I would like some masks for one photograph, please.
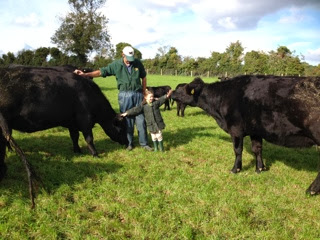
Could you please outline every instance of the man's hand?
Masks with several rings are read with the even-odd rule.
[[[74,73],[78,75],[83,75],[85,73],[82,71],[77,69],[73,71],[75,72]]]

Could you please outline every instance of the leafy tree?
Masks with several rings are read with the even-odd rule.
[[[311,75],[314,76],[320,76],[320,64],[318,65],[312,69]]]
[[[181,58],[178,54],[178,50],[174,47],[171,47],[166,55],[165,54],[167,62],[166,63],[166,68],[169,69],[174,70],[172,69],[177,69],[179,64],[181,64]]]
[[[110,47],[110,38],[107,27],[108,19],[98,11],[105,3],[106,0],[67,0],[71,8],[71,12],[64,18],[59,18],[62,23],[51,39],[53,43],[57,44],[59,48],[63,50],[66,53],[72,53],[76,55],[84,66],[89,54],[94,51],[100,51],[101,49]]]
[[[193,72],[197,69],[198,65],[197,61],[194,58],[190,57],[185,57],[181,65],[180,70],[181,68],[181,73],[187,75],[189,75],[192,70]]]
[[[111,58],[107,58],[100,56],[99,57],[98,55],[94,57],[94,61],[93,64],[95,69],[96,69],[107,66],[109,64],[113,61],[112,60]]]
[[[286,46],[281,46],[279,47],[278,47],[277,51],[271,51],[269,54],[269,72],[270,74],[279,75],[303,75],[305,70],[304,66],[301,62],[298,56],[294,56],[294,53],[289,50]]]
[[[263,74],[267,73],[268,67],[268,56],[266,53],[262,52],[255,51],[251,51],[246,53],[244,59],[245,65],[244,63],[243,71],[248,74]]]
[[[2,57],[3,61],[3,65],[7,66],[14,63],[16,61],[16,57],[15,56],[12,52],[8,52],[7,54],[3,54]]]
[[[277,51],[270,51],[269,54],[269,60],[268,64],[269,72],[270,74],[279,75],[284,75],[286,74],[286,70],[288,57],[292,56],[291,55],[291,51],[285,46],[279,46],[277,49]]]
[[[38,66],[42,66],[46,64],[48,55],[49,55],[50,51],[49,49],[44,47],[39,47],[41,48],[36,49],[34,53],[33,65]]]
[[[33,65],[34,53],[32,50],[21,50],[23,51],[19,51],[15,62],[18,64],[25,65],[29,65],[29,66]]]
[[[50,59],[49,57],[48,65],[53,66],[65,65],[68,64],[68,59],[69,57],[65,54],[61,52],[58,48],[54,47],[52,47],[51,49],[50,47],[49,55]]]
[[[282,59],[288,56],[291,56],[292,52],[285,46],[279,46],[276,53],[279,58]]]
[[[304,75],[304,67],[302,63],[300,61],[299,57],[295,56],[297,57],[288,57],[287,62],[286,70],[286,74],[289,75],[294,76],[292,75],[299,76]]]
[[[220,64],[219,68],[224,72],[226,72],[231,75],[236,75],[240,73],[241,72],[242,64],[242,58],[244,49],[239,41],[232,43],[227,47],[225,52],[222,55],[220,60]]]
[[[158,66],[159,66],[159,59],[157,55],[154,59],[147,59],[143,60],[143,63],[145,68],[148,72],[152,74],[152,73],[157,74],[155,73],[159,73],[160,69]]]
[[[207,62],[208,66],[208,71],[209,71],[214,75],[219,75],[219,73],[221,74],[219,70],[220,61],[222,57],[222,54],[218,52],[212,52],[211,55],[212,56],[208,58],[206,62]]]

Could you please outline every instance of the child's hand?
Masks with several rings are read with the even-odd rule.
[[[173,91],[174,90],[170,89],[167,94],[167,98],[169,98],[171,95]]]
[[[127,112],[123,112],[125,113],[120,114],[120,116],[125,117],[127,116]]]

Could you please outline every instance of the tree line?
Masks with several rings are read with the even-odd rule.
[[[131,44],[123,42],[118,43],[115,47],[110,43],[111,37],[107,28],[108,19],[98,10],[105,4],[106,0],[68,0],[70,7],[70,12],[64,17],[60,18],[61,24],[50,40],[58,47],[41,47],[35,50],[29,50],[23,49],[16,54],[9,52],[0,56],[0,66],[7,66],[11,64],[27,65],[32,66],[49,66],[72,65],[78,67],[97,69],[107,65],[115,59],[120,58],[123,47]],[[320,76],[320,63],[317,67],[304,62],[304,56],[298,56],[285,46],[280,46],[276,49],[267,53],[262,51],[251,51],[244,54],[244,48],[240,41],[230,43],[223,53],[215,52],[211,52],[211,56],[207,58],[203,57],[194,58],[192,57],[179,55],[177,47],[164,46],[159,49],[154,58],[144,59],[142,53],[137,49],[135,49],[135,57],[141,59],[145,66],[149,74],[191,75],[208,76],[233,76],[243,74],[260,74],[283,75],[310,76]],[[94,53],[95,57],[91,57]]]
[[[178,50],[174,47],[168,47],[167,51],[163,48],[159,49],[159,53],[152,59],[148,59],[144,60],[145,67],[149,70],[149,73],[157,73],[161,72],[167,74],[190,75],[191,71],[195,77],[195,75],[206,76],[213,76],[230,77],[243,74],[286,75],[297,76],[320,76],[320,64],[317,66],[313,66],[303,61],[303,56],[297,56],[285,46],[279,46],[276,51],[271,51],[267,53],[260,51],[252,51],[245,53],[241,42],[237,41],[230,44],[223,53],[216,52],[212,52],[210,57],[206,58],[201,57],[197,58],[187,57],[182,57],[178,54]]]

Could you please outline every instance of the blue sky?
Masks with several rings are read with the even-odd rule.
[[[213,51],[222,52],[233,42],[240,41],[246,52],[252,50],[268,52],[272,50],[276,51],[279,46],[286,46],[297,55],[303,55],[306,61],[314,66],[320,64],[320,0],[271,0],[267,1],[247,0],[152,0],[107,0],[105,6],[101,11],[109,20],[109,31],[114,45],[120,42],[128,42],[141,51],[144,58],[154,58],[160,47],[174,47],[178,49],[178,53],[185,57],[209,57]],[[0,0],[0,25],[1,29],[0,48],[0,55],[9,51],[16,53],[26,47],[35,49],[41,47],[48,47],[55,46],[50,39],[60,25],[58,17],[63,17],[70,9],[67,0],[46,1],[42,0]]]

